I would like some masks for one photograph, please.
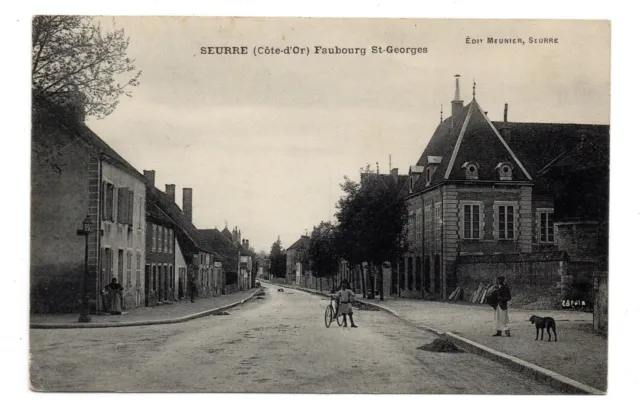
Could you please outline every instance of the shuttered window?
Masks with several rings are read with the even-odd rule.
[[[114,188],[113,184],[107,182],[103,182],[103,220],[114,221]]]

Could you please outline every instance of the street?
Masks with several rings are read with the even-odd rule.
[[[45,329],[31,330],[31,380],[34,391],[212,392],[339,393],[516,394],[554,394],[558,392],[494,362],[466,353],[431,353],[416,348],[435,340],[436,336],[408,325],[384,312],[356,310],[354,316],[358,329],[338,327],[335,323],[328,329],[324,325],[324,309],[328,303],[327,299],[294,290],[277,291],[277,287],[265,284],[266,295],[229,311],[229,315],[211,316],[180,324],[101,329]]]

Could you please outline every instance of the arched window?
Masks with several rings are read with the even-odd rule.
[[[500,162],[494,169],[498,171],[499,179],[502,180],[512,180],[513,165],[511,163],[507,162]]]
[[[421,257],[417,257],[416,260],[416,290],[421,290],[422,288],[422,261]]]
[[[469,180],[477,180],[478,178],[479,167],[478,163],[474,162],[465,162],[462,167],[465,171],[465,178]]]

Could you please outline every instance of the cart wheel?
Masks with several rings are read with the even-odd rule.
[[[328,305],[326,308],[325,313],[325,325],[328,329],[330,327],[333,317],[334,310],[333,309],[332,305]]]

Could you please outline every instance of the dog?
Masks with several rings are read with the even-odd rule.
[[[537,341],[540,332],[540,340],[544,340],[544,330],[546,329],[549,337],[548,341],[551,341],[551,330],[553,330],[556,343],[557,342],[556,325],[555,320],[551,317],[539,317],[534,315],[528,320],[533,324],[535,324],[536,330],[536,339]]]

